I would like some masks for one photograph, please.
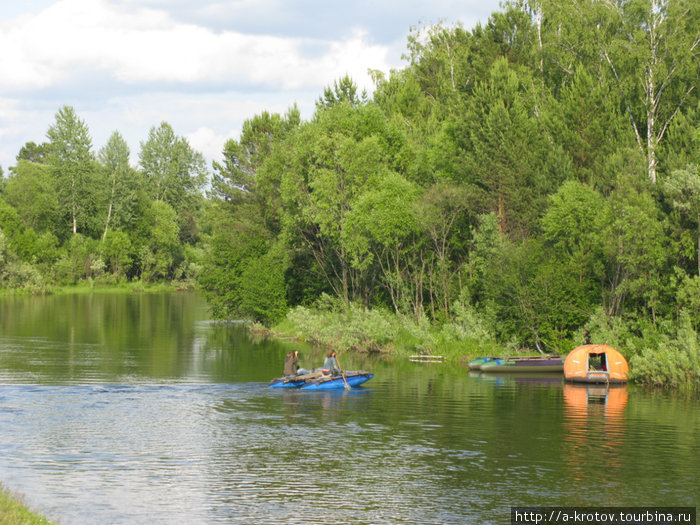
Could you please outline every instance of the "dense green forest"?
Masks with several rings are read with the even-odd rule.
[[[96,154],[86,126],[69,106],[60,109],[44,143],[25,145],[0,183],[0,285],[41,290],[51,283],[196,280],[219,317],[246,318],[342,346],[472,354],[523,349],[565,353],[581,342],[584,327],[595,341],[617,345],[630,360],[635,378],[655,384],[700,385],[700,80],[700,3],[694,0],[522,0],[509,3],[472,31],[446,23],[413,29],[408,40],[404,69],[373,73],[374,94],[360,93],[352,79],[343,77],[320,93],[312,119],[303,122],[295,105],[285,115],[264,113],[246,120],[238,140],[228,140],[208,184],[204,160],[166,122],[153,128],[139,150],[137,169],[131,166],[129,149],[117,131]]]
[[[202,250],[199,230],[205,199],[202,191],[209,179],[203,156],[192,150],[185,139],[176,136],[171,126],[165,122],[151,129],[147,140],[141,143],[137,170],[131,166],[129,148],[119,132],[114,132],[105,146],[95,153],[87,126],[70,106],[60,108],[46,134],[48,141],[40,144],[29,142],[18,153],[17,162],[0,181],[0,284],[5,288],[20,288],[35,292],[46,291],[51,284],[72,284],[86,281],[110,284],[136,279],[146,282],[167,279],[191,279],[195,277]]]

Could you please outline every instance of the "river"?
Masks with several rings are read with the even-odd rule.
[[[510,523],[511,506],[697,506],[700,501],[700,400],[626,387],[615,389],[577,387],[563,384],[561,377],[483,377],[456,366],[340,355],[343,367],[373,370],[375,378],[357,390],[325,393],[269,389],[267,381],[281,374],[285,352],[300,348],[304,367],[320,366],[321,352],[295,343],[250,340],[243,324],[211,321],[205,303],[194,293],[165,294],[106,294],[0,298],[0,480],[7,488],[24,494],[29,505],[62,524],[207,523]]]

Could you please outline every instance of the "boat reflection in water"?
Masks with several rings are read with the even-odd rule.
[[[568,414],[580,417],[601,412],[598,407],[602,407],[602,413],[609,421],[624,418],[624,411],[629,396],[627,385],[581,384],[564,383],[564,399]]]
[[[600,494],[600,499],[595,505],[606,506],[616,505],[622,496],[615,493],[615,480],[619,476],[618,472],[622,467],[622,450],[624,446],[626,425],[625,410],[628,400],[628,388],[626,384],[619,385],[593,384],[577,384],[565,383],[563,387],[564,411],[562,454],[572,489],[590,487],[591,483],[597,483],[603,486],[609,482],[608,488]],[[589,505],[590,500],[572,501],[572,504]]]
[[[501,374],[495,373],[485,373],[478,371],[470,370],[468,376],[472,378],[477,379],[500,386],[516,384],[545,385],[563,385],[563,377],[561,373],[555,372],[542,372],[538,374],[534,374],[529,372],[510,372]]]

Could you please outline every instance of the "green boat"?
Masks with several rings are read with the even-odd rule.
[[[532,372],[536,373],[555,372],[563,372],[563,368],[564,360],[559,356],[544,356],[522,356],[503,358],[496,358],[484,363],[480,366],[480,370],[485,373],[520,372]]]
[[[495,357],[480,357],[470,361],[468,364],[468,368],[471,370],[480,370],[482,365],[497,358]]]

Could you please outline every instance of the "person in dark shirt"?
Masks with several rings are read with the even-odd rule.
[[[299,350],[295,350],[293,354],[293,361],[295,368],[295,373],[298,375],[303,375],[311,373],[313,371],[300,367],[298,363],[300,358]]]
[[[284,365],[284,369],[283,376],[292,376],[297,374],[297,368],[296,364],[298,360],[291,351],[286,354]]]

